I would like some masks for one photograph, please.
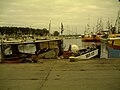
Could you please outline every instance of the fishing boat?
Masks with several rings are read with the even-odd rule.
[[[100,42],[101,40],[101,36],[99,35],[82,35],[81,40],[85,42]]]
[[[16,42],[12,41],[4,41],[3,43],[3,40],[0,44],[0,62],[14,63],[27,62],[36,62],[39,60],[37,59],[42,59],[46,58],[48,59],[53,58],[53,59],[58,57],[58,56],[62,55],[63,49],[62,51],[62,46],[63,40],[61,39],[50,39],[48,40],[38,40],[28,41],[30,42],[26,41],[21,41],[23,42],[19,41],[19,42],[14,41]]]
[[[90,26],[88,23],[86,27],[85,25],[85,30],[83,36],[82,34],[81,40],[85,42],[101,42],[103,35],[102,30],[103,32],[103,26],[102,19],[101,18],[97,20],[97,24],[94,28],[93,26],[92,32]],[[95,30],[94,31],[94,29],[95,29]]]
[[[120,34],[111,34],[110,36],[109,34],[108,41],[108,58],[120,58]]]
[[[87,47],[86,49],[78,49],[80,48],[76,45],[70,45],[68,51],[65,52],[65,54],[66,54],[68,55],[63,55],[69,57],[70,60],[77,59],[88,59],[93,58],[98,56],[99,52],[99,50],[96,45],[93,44],[91,47]],[[68,52],[68,53],[67,54],[67,52]]]
[[[86,30],[85,31],[81,38],[82,41],[85,42],[100,42],[102,38],[102,34],[99,30],[99,32],[95,32],[87,33],[90,31],[89,26],[88,24],[88,29]]]
[[[120,10],[119,8],[118,14],[114,27],[113,26],[111,30],[112,34],[108,35],[108,58],[120,58]]]

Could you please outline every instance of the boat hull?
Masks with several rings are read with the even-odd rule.
[[[71,59],[89,59],[94,57],[98,55],[98,49],[96,49],[92,51],[79,56],[74,57],[76,56],[74,56],[68,57]]]
[[[108,58],[120,58],[120,46],[112,45],[108,45]]]
[[[101,40],[102,39],[98,37],[92,38],[94,37],[84,37],[80,39],[85,42],[100,42]]]
[[[108,37],[108,58],[120,58],[120,34],[110,34]]]

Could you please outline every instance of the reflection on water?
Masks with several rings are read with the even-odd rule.
[[[90,46],[93,44],[97,45],[101,45],[101,58],[108,58],[107,50],[106,45],[105,43],[97,42],[82,42],[81,39],[64,39],[63,41],[64,45],[64,49],[65,51],[68,50],[69,46],[69,45],[73,44],[77,45],[80,49],[89,47]]]

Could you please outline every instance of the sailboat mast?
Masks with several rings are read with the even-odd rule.
[[[50,30],[51,32],[51,21],[50,19],[49,28],[49,37],[51,35]]]
[[[64,30],[62,21],[61,23],[61,35],[62,35]]]
[[[119,9],[117,17],[115,24],[114,28],[115,26],[116,29],[118,34],[119,32],[120,34],[120,6]],[[120,5],[120,0],[118,1],[119,3]]]
[[[120,33],[120,9],[119,7],[118,18],[118,33]]]

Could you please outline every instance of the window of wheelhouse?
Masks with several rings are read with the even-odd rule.
[[[26,53],[31,54],[35,54],[36,49],[36,45],[34,44],[26,44],[22,45],[18,45],[18,49],[20,53]]]

